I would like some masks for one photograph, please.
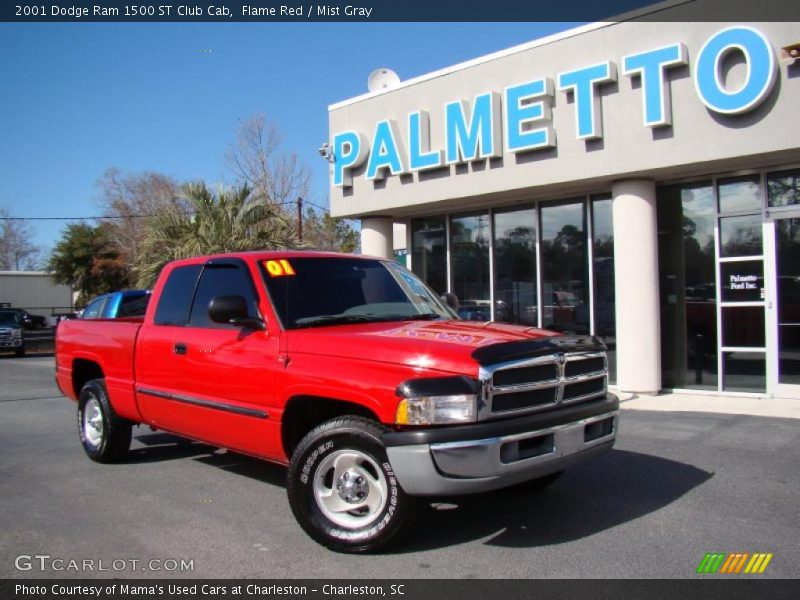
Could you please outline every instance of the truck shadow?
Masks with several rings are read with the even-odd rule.
[[[714,474],[693,466],[657,456],[625,450],[615,449],[602,456],[572,467],[548,489],[537,492],[527,492],[513,488],[489,493],[444,499],[425,499],[408,534],[396,545],[387,550],[385,554],[402,554],[447,547],[482,539],[485,545],[513,548],[544,546],[578,540],[662,509],[710,479]],[[164,433],[154,433],[136,437],[146,448],[134,449],[128,462],[152,462],[188,458],[271,485],[285,487],[286,468],[271,463]]]
[[[616,449],[600,457],[572,467],[548,489],[537,492],[525,492],[514,488],[488,493],[445,500],[429,504],[420,514],[413,534],[408,536],[399,547],[393,549],[394,553],[405,553],[444,547],[484,538],[486,545],[511,548],[537,547],[574,541],[631,521],[667,506],[711,478],[713,474],[690,465],[651,455]]]
[[[189,458],[230,472],[276,486],[285,487],[286,468],[266,461],[222,449],[216,446],[192,440],[163,432],[156,432],[138,435],[134,434],[134,439],[144,447],[133,447],[125,463],[133,464],[177,460]]]

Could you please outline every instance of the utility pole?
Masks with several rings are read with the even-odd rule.
[[[296,203],[297,201],[297,234],[300,241],[302,242],[303,238],[303,220],[302,207],[303,201],[302,197],[298,197]]]

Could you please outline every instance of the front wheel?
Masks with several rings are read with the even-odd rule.
[[[116,462],[126,455],[130,446],[132,435],[132,423],[117,416],[110,403],[104,380],[96,379],[87,382],[81,390],[78,406],[78,423],[80,439],[84,449],[89,458],[97,462],[104,463]]]
[[[379,424],[360,417],[348,416],[334,419],[320,425],[304,437],[293,454],[288,473],[287,489],[289,502],[295,517],[306,532],[316,541],[334,551],[355,553],[375,551],[385,546],[397,537],[410,518],[412,498],[408,497],[399,485],[387,457],[381,438],[383,430]]]

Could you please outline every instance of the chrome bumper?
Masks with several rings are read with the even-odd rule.
[[[618,409],[609,412],[572,422],[515,434],[475,440],[387,447],[387,454],[394,472],[403,489],[411,495],[428,496],[468,494],[498,489],[540,477],[558,471],[583,460],[610,450],[613,445],[618,427]]]

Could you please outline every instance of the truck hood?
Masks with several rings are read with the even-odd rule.
[[[338,325],[287,331],[287,347],[290,357],[294,353],[342,357],[405,365],[420,369],[427,369],[475,376],[478,362],[473,354],[476,350],[497,345],[504,348],[515,342],[534,342],[551,338],[560,334],[535,328],[490,322],[451,321],[418,321]]]

